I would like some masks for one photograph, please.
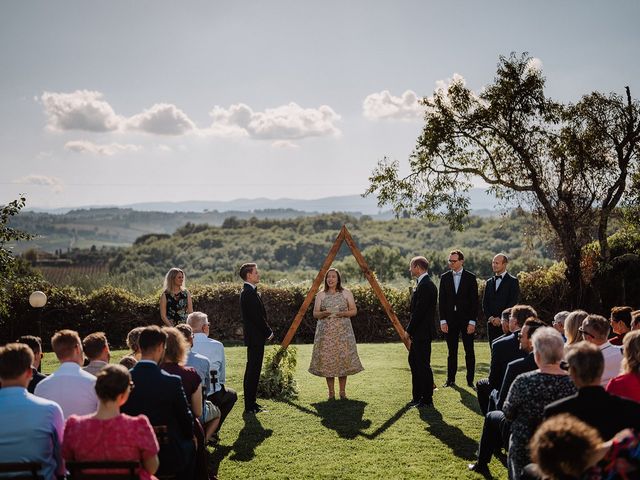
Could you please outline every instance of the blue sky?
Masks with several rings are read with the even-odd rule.
[[[620,92],[629,84],[635,97],[640,97],[639,31],[640,1],[527,1],[320,1],[97,1],[1,1],[0,7],[0,204],[25,193],[32,208],[160,201],[211,200],[264,197],[312,198],[361,193],[367,188],[367,176],[383,156],[406,160],[423,125],[416,98],[430,95],[438,84],[459,73],[476,91],[492,80],[499,55],[526,51],[541,61],[549,95],[561,101],[573,101],[589,91]]]

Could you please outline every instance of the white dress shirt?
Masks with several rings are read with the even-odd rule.
[[[213,387],[213,392],[215,393],[221,389],[221,384],[226,383],[226,375],[224,345],[220,342],[208,337],[203,333],[196,333],[194,334],[192,351],[205,356],[209,361],[211,370],[217,370],[217,382]]]
[[[36,387],[34,394],[38,396],[58,403],[62,409],[65,420],[72,414],[79,415],[87,415],[97,412],[98,402],[95,390],[96,376],[82,370],[78,364],[74,362],[63,362],[56,371],[46,378],[41,381]]]
[[[608,341],[599,346],[604,358],[604,370],[601,379],[601,385],[605,388],[610,379],[620,375],[621,364],[623,357],[622,351],[620,347],[613,345]]]

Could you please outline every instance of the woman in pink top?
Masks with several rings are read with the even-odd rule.
[[[84,416],[71,415],[66,421],[62,449],[64,459],[68,461],[139,461],[141,465],[138,473],[140,480],[153,480],[159,465],[158,455],[159,447],[152,427],[145,415],[133,417],[120,413],[120,406],[126,402],[133,387],[128,369],[120,365],[108,365],[98,373],[95,389],[99,400],[99,407],[95,414]]]
[[[635,330],[628,333],[624,336],[623,347],[622,374],[611,379],[606,388],[607,392],[621,397],[625,397],[640,403],[640,330]]]

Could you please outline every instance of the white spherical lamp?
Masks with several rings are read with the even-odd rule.
[[[44,307],[47,301],[47,297],[46,294],[41,291],[35,291],[30,295],[29,300],[29,304],[34,308],[40,308]]]

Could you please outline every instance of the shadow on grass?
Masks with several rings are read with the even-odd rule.
[[[457,391],[460,395],[460,399],[462,404],[470,410],[475,413],[481,415],[478,401],[476,395],[469,392],[468,390],[457,385],[454,385],[452,388]]]
[[[252,460],[255,456],[255,449],[263,442],[272,435],[273,431],[269,429],[264,429],[256,415],[244,413],[243,418],[245,425],[240,431],[233,445],[229,446],[218,444],[210,455],[209,458],[210,471],[217,475],[221,463],[228,455],[232,453],[230,460],[242,462],[247,462]]]
[[[343,400],[319,402],[311,405],[317,410],[315,411],[286,399],[285,403],[293,407],[306,414],[321,418],[322,425],[336,431],[341,438],[352,439],[357,436],[361,436],[370,440],[374,439],[383,433],[396,422],[409,410],[409,406],[405,406],[400,409],[379,427],[371,433],[364,432],[363,430],[371,427],[371,421],[367,419],[363,419],[364,411],[367,403],[355,400]]]
[[[478,442],[466,436],[462,430],[455,426],[449,425],[444,421],[441,413],[432,407],[419,409],[420,418],[427,424],[427,431],[432,435],[451,448],[453,454],[461,459],[471,460],[475,459]]]

